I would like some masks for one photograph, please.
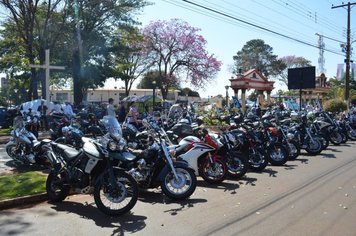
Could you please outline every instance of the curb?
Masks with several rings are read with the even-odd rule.
[[[34,203],[44,202],[44,201],[48,200],[47,193],[40,193],[42,194],[37,194],[33,195],[25,196],[17,198],[0,201],[0,210],[17,207]]]

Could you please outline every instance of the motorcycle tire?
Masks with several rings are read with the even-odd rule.
[[[255,153],[249,152],[249,169],[256,172],[259,172],[265,169],[268,164],[269,157],[267,153],[261,148],[256,148],[255,151]]]
[[[294,140],[290,140],[287,145],[288,145],[289,155],[289,160],[296,160],[297,158],[300,154],[301,149],[299,144],[298,142]]]
[[[355,141],[356,139],[356,130],[354,129],[349,130],[347,131],[347,135],[350,140]]]
[[[267,150],[268,153],[270,158],[269,159],[270,164],[274,166],[280,166],[285,164],[288,160],[289,154],[288,155],[288,150],[285,146],[280,143],[276,143],[269,145],[269,146]]]
[[[322,150],[324,150],[330,145],[329,140],[323,135],[319,135],[321,136],[318,136],[320,142],[322,146]]]
[[[342,132],[343,133],[340,133],[342,137],[342,142],[340,143],[344,144],[348,141],[348,137],[346,133]]]
[[[314,155],[320,154],[323,149],[322,150],[322,145],[320,141],[317,137],[313,137],[314,141],[313,143],[312,140],[308,138],[306,141],[307,145],[305,149],[309,154]]]
[[[175,170],[178,178],[177,180],[172,172],[167,172],[166,176],[165,176],[163,182],[162,180],[161,186],[163,193],[169,198],[173,200],[183,200],[189,198],[194,192],[196,188],[197,184],[197,179],[193,169],[182,167],[177,167],[179,168],[175,168]]]
[[[226,177],[228,169],[226,163],[226,162],[219,158],[216,158],[214,162],[212,163],[207,159],[209,158],[205,158],[199,166],[199,175],[207,182],[211,184],[216,184],[220,183],[224,181]]]
[[[66,180],[65,174],[64,172],[60,173],[56,172],[52,170],[49,174],[46,181],[46,190],[49,201],[54,202],[62,202],[69,194],[70,190],[70,186],[65,183],[65,178]]]
[[[16,159],[16,152],[15,154],[16,149],[16,145],[15,144],[11,144],[6,147],[6,152],[8,156],[14,159],[15,157]]]
[[[329,138],[330,142],[335,145],[340,145],[342,142],[342,137],[340,133],[335,131],[331,133],[330,132]]]
[[[244,176],[247,172],[249,167],[248,159],[246,157],[239,153],[235,152],[230,152],[232,153],[227,153],[227,159],[226,163],[228,170],[228,175],[234,178],[240,178]]]
[[[101,211],[107,215],[114,216],[119,216],[124,214],[130,211],[135,205],[137,201],[138,197],[138,188],[137,183],[133,177],[129,174],[122,170],[115,169],[114,173],[116,180],[117,185],[116,188],[112,185],[109,179],[108,175],[104,176],[97,181],[94,188],[94,199],[97,207]],[[104,204],[107,203],[107,205]]]

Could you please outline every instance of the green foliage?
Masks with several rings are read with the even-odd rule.
[[[12,198],[26,196],[40,193],[44,193],[46,190],[45,188],[46,176],[34,171],[30,171],[32,172],[28,172],[10,175],[0,176],[0,200],[10,199]]]
[[[273,48],[267,44],[261,39],[255,39],[247,42],[243,47],[233,58],[235,62],[235,67],[234,73],[238,73],[239,69],[242,69],[243,72],[252,69],[257,69],[265,76],[270,76],[268,75],[275,76],[280,75],[281,73],[286,67],[285,63],[277,58],[277,55],[273,55]]]
[[[346,110],[347,108],[346,103],[343,101],[339,99],[330,99],[332,100],[327,100],[323,105],[325,111],[330,112],[341,112]]]
[[[279,59],[286,65],[286,67],[279,75],[279,80],[285,84],[286,85],[288,85],[288,69],[293,68],[304,67],[311,66],[311,61],[308,60],[302,57],[298,57],[293,55],[291,56],[286,56]]]

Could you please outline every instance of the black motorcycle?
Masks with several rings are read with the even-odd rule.
[[[179,161],[174,158],[175,146],[169,147],[167,145],[168,141],[163,129],[159,128],[154,122],[150,123],[143,120],[143,124],[147,127],[146,133],[144,139],[148,138],[147,146],[143,149],[129,149],[126,144],[122,142],[121,143],[111,137],[106,136],[108,145],[113,153],[116,153],[115,159],[119,161],[118,165],[130,173],[138,183],[141,188],[155,188],[160,186],[165,195],[174,200],[182,200],[188,198],[195,190],[197,182],[194,170],[185,163],[187,162]]]
[[[60,167],[54,168],[49,173],[46,184],[46,188],[49,200],[53,202],[59,202],[64,200],[73,189],[76,193],[89,194],[93,193],[95,202],[98,208],[107,215],[118,216],[126,213],[132,209],[136,203],[138,198],[138,188],[135,179],[129,174],[122,169],[116,166],[117,160],[115,159],[116,153],[110,152],[110,142],[105,147],[97,141],[87,138],[83,138],[83,147],[80,149],[76,149],[70,146],[64,144],[52,143],[53,148],[57,162],[60,163]]]

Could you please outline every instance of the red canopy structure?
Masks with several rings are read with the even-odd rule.
[[[268,93],[267,94],[267,102],[269,105],[270,101],[270,96],[271,92],[274,88],[273,84],[275,83],[272,81],[268,81],[268,79],[260,72],[256,69],[252,69],[242,74],[237,75],[235,78],[231,78],[230,80],[231,84],[230,86],[234,91],[235,97],[238,97],[238,91],[241,90],[241,103],[243,109],[245,110],[246,108],[246,89],[254,89],[258,91],[258,102],[259,104],[263,104],[264,100],[264,92]]]

